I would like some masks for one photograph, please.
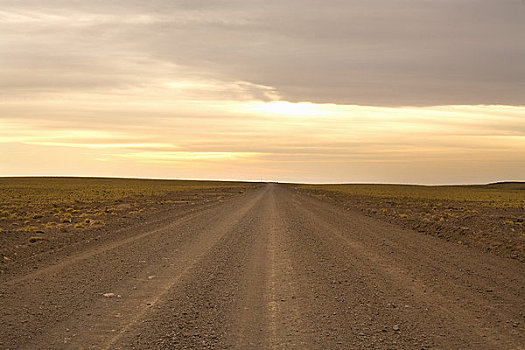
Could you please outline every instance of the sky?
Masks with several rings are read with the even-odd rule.
[[[507,180],[525,180],[525,3],[521,0],[317,0],[261,1],[257,0],[173,1],[0,0],[0,176],[51,175],[252,180],[325,183],[362,182],[437,184],[482,183]]]

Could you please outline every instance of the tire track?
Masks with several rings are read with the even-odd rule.
[[[2,286],[2,304],[9,305],[1,316],[11,318],[19,310],[24,310],[17,318],[23,317],[20,324],[9,322],[9,327],[0,330],[0,341],[9,340],[17,344],[17,348],[35,349],[71,348],[102,348],[109,337],[109,348],[120,337],[119,330],[130,328],[146,311],[155,305],[170,288],[210,249],[262,198],[264,191],[260,190],[244,198],[224,203],[211,212],[207,211],[187,216],[164,228],[139,234],[124,240],[108,244],[39,271],[36,279],[30,280],[28,276],[8,286]],[[106,299],[101,295],[110,290],[116,297]],[[161,259],[167,256],[172,262]],[[30,333],[35,327],[39,331]],[[40,312],[43,304],[45,312]]]
[[[293,209],[297,216],[297,221],[304,223],[298,227],[316,236],[313,240],[335,247],[343,245],[349,248],[339,260],[354,260],[353,264],[360,274],[364,276],[369,275],[369,280],[377,286],[381,286],[382,293],[387,295],[394,291],[398,295],[408,294],[412,303],[418,303],[421,310],[431,308],[432,312],[427,312],[426,320],[416,327],[421,327],[421,333],[427,334],[438,333],[438,329],[434,330],[427,328],[428,321],[433,320],[429,323],[448,329],[455,335],[447,340],[456,339],[465,347],[469,344],[477,344],[478,348],[492,349],[497,348],[509,348],[520,349],[523,345],[523,337],[519,336],[514,326],[503,326],[485,311],[492,310],[499,314],[499,319],[519,319],[521,314],[515,312],[510,314],[506,311],[494,310],[491,298],[482,298],[471,291],[470,293],[452,294],[449,289],[443,291],[447,283],[436,288],[429,285],[415,275],[413,271],[415,266],[409,264],[415,262],[424,261],[427,257],[418,250],[412,251],[404,251],[406,260],[404,265],[397,264],[398,260],[392,260],[389,254],[379,253],[376,247],[370,244],[366,232],[352,231],[352,222],[344,223],[329,221],[330,215],[320,215],[317,211],[312,209],[316,205],[307,205],[308,199],[292,201]],[[442,283],[450,278],[445,272],[440,275],[433,275]],[[517,306],[512,297],[509,305]],[[419,236],[421,240],[433,238]],[[468,308],[465,307],[463,301],[468,301]],[[426,268],[425,264],[421,264],[418,268]],[[338,249],[332,248],[334,254]],[[396,299],[394,294],[391,299]],[[523,316],[523,306],[521,310]]]
[[[210,208],[196,213],[187,214],[180,218],[160,228],[133,235],[130,237],[120,240],[108,243],[102,246],[97,246],[82,252],[74,256],[64,259],[57,263],[17,277],[4,281],[2,284],[7,287],[26,282],[37,278],[42,275],[55,273],[60,270],[68,266],[93,257],[109,251],[117,249],[123,246],[146,238],[153,235],[175,229],[179,226],[205,215],[213,209]],[[121,231],[130,230],[128,229],[124,229]]]

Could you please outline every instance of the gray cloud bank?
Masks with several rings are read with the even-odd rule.
[[[39,91],[118,88],[151,84],[161,80],[195,78],[244,82],[272,88],[286,101],[394,106],[409,105],[492,104],[525,105],[525,2],[521,0],[376,0],[366,1],[348,0],[318,1],[310,0],[268,1],[227,0],[217,1],[83,1],[0,1],[0,90],[3,94]]]

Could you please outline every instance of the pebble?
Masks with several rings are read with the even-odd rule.
[[[107,298],[111,298],[115,296],[115,294],[113,293],[104,293],[103,296]]]
[[[399,325],[395,325],[392,327],[395,332],[401,331],[400,330]]]

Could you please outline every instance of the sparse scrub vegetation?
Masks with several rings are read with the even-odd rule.
[[[522,237],[525,233],[525,183],[497,183],[499,184],[464,186],[433,186],[353,184],[345,185],[295,185],[296,189],[342,203],[349,209],[357,209],[370,216],[377,216],[397,224],[462,244],[477,246],[483,249],[525,261],[525,244]]]
[[[27,232],[32,231],[36,231],[40,229],[36,226],[30,225],[29,226],[25,226],[18,229],[18,231],[25,231]]]
[[[61,238],[74,239],[75,234],[81,232],[83,237],[88,237],[90,231],[98,231],[104,227],[110,227],[115,223],[133,220],[140,220],[140,213],[144,213],[162,208],[161,203],[165,206],[171,205],[188,204],[195,200],[204,202],[217,200],[218,196],[237,194],[257,185],[248,183],[232,182],[165,180],[112,179],[96,178],[0,178],[0,254],[15,256],[31,254],[31,249],[19,249],[29,248],[27,236],[28,232],[36,234],[45,232],[47,239],[52,240],[54,245],[59,244]]]
[[[48,240],[44,237],[40,236],[31,236],[33,237],[29,237],[28,240],[29,243],[35,243],[41,241]]]
[[[355,196],[382,198],[402,199],[406,201],[415,200],[436,201],[434,209],[444,205],[442,201],[459,202],[474,202],[484,206],[503,208],[518,208],[525,209],[525,184],[502,184],[463,186],[428,186],[406,185],[381,185],[353,184],[351,185],[299,185],[296,187],[312,190],[319,190],[338,193]]]

